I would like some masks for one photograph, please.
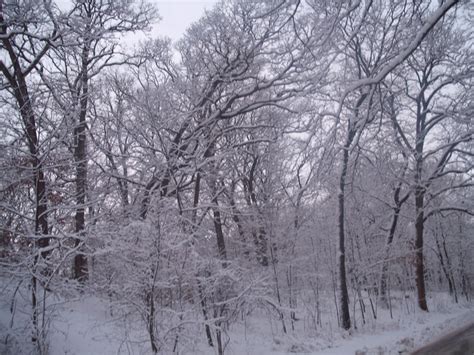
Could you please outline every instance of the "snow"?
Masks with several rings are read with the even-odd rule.
[[[224,336],[225,354],[233,355],[302,354],[328,355],[361,354],[405,354],[445,334],[470,323],[474,318],[474,305],[468,302],[454,304],[446,293],[432,294],[429,300],[430,313],[418,311],[413,301],[405,307],[395,307],[393,320],[388,311],[379,309],[377,313],[377,319],[370,319],[367,315],[367,323],[361,327],[360,319],[356,319],[358,327],[349,332],[338,329],[333,312],[329,308],[323,318],[322,327],[312,328],[302,320],[295,322],[295,332],[291,331],[291,324],[287,322],[288,334],[283,334],[281,321],[261,307],[254,307],[250,314],[240,315]],[[66,296],[50,295],[48,299],[48,310],[51,322],[48,333],[48,350],[50,355],[75,355],[150,354],[149,340],[142,322],[131,310],[114,305],[106,298],[75,293]],[[0,279],[2,300],[0,304],[0,354],[22,354],[31,353],[31,342],[25,342],[20,332],[27,328],[28,290],[26,286],[17,291],[15,321],[11,327],[11,291],[16,287],[14,283],[9,284]],[[206,344],[202,323],[195,322],[181,340],[177,353],[184,355],[199,355],[214,354],[215,350]],[[3,346],[8,333],[10,348]],[[331,305],[331,300],[326,300],[325,305]]]
[[[66,354],[71,355],[78,354],[116,354],[119,347],[115,338],[119,330],[115,324],[111,322],[107,313],[108,309],[106,302],[94,297],[88,297],[81,300],[72,301],[64,304],[58,308],[58,314],[52,326],[51,335],[50,350],[51,354]]]
[[[326,349],[313,353],[316,354],[335,355],[354,354],[358,349],[368,354],[376,354],[397,355],[404,352],[409,352],[427,343],[443,334],[467,324],[474,319],[474,310],[461,308],[453,313],[435,313],[421,314],[403,327],[399,329],[390,331],[379,331],[374,334],[368,334],[355,337],[341,342],[331,349]]]

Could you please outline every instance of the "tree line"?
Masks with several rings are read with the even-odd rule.
[[[198,324],[208,344],[224,354],[227,330],[240,315],[264,309],[274,315],[284,333],[293,332],[302,316],[310,319],[313,328],[323,327],[324,301],[333,297],[338,325],[347,330],[377,317],[378,307],[392,311],[400,293],[415,295],[419,309],[427,312],[429,293],[447,290],[456,302],[463,298],[470,300],[473,290],[472,237],[473,227],[473,61],[472,4],[468,1],[447,0],[436,5],[429,1],[383,0],[338,1],[222,0],[189,28],[179,42],[149,37],[131,46],[129,37],[148,30],[158,18],[158,10],[144,0],[74,0],[66,7],[52,1],[0,0],[0,136],[0,220],[2,273],[30,284],[31,321],[28,331],[38,352],[47,352],[47,298],[71,285],[82,291],[106,295],[114,304],[129,307],[141,318],[152,351],[175,351],[189,340],[185,335],[190,324]]]

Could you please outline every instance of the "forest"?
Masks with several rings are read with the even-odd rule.
[[[403,320],[432,316],[444,310],[472,311],[474,290],[474,3],[469,0],[220,0],[176,41],[149,32],[161,18],[156,4],[143,0],[0,0],[0,354],[74,354],[53,348],[59,332],[72,337],[73,329],[60,328],[58,319],[66,317],[73,301],[99,308],[117,338],[109,350],[98,347],[96,354],[245,354],[237,345],[254,336],[255,344],[245,353],[309,353],[331,347],[331,339],[355,338],[395,324],[403,329]],[[94,353],[76,348],[77,354]],[[268,348],[256,351],[258,343]]]

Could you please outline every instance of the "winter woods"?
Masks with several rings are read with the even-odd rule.
[[[129,317],[139,327],[127,329],[148,352],[177,353],[201,340],[219,354],[224,354],[233,324],[251,315],[266,314],[284,335],[303,329],[312,337],[334,320],[344,330],[363,326],[383,312],[405,312],[407,298],[416,299],[417,309],[428,312],[431,294],[447,291],[455,302],[471,299],[473,292],[473,74],[472,4],[466,1],[446,1],[435,4],[429,1],[273,1],[224,0],[191,26],[177,43],[161,37],[134,42],[129,34],[145,33],[160,16],[153,5],[141,0],[74,0],[64,7],[52,1],[0,0],[0,273],[10,286],[2,294],[14,305],[20,294],[28,305],[25,325],[17,328],[12,305],[10,329],[0,329],[7,350],[28,340],[28,348],[46,354],[54,298],[93,295],[109,300],[111,313]]]

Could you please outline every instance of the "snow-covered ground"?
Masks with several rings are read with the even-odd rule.
[[[419,314],[414,317],[403,322],[397,329],[389,330],[380,330],[371,332],[371,334],[361,334],[350,338],[336,342],[332,348],[323,349],[313,354],[354,354],[356,350],[365,351],[366,354],[385,354],[389,355],[394,354],[407,353],[429,342],[445,333],[446,333],[473,322],[474,316],[474,309],[470,308],[460,308],[444,313],[437,313]]]
[[[225,337],[227,345],[224,353],[233,355],[256,354],[355,354],[357,350],[361,354],[395,354],[406,353],[430,341],[439,336],[469,323],[474,319],[474,307],[471,303],[455,304],[451,303],[448,295],[438,294],[430,298],[431,313],[418,312],[414,306],[409,312],[396,311],[392,320],[388,312],[379,310],[377,319],[369,321],[363,326],[349,332],[342,331],[334,324],[328,321],[320,328],[312,331],[301,321],[295,323],[295,331],[283,334],[279,320],[261,310],[255,312],[249,316],[238,319],[230,328]],[[54,355],[77,355],[147,354],[151,353],[147,336],[142,323],[131,313],[114,311],[108,300],[90,296],[79,297],[67,299],[53,296],[49,299],[51,318],[48,336],[49,342],[49,354]],[[24,344],[19,336],[28,313],[18,295],[25,292],[18,292],[14,321],[11,323],[11,302],[3,298],[0,310],[0,322],[1,338],[0,353],[15,353],[5,345],[5,335],[9,334],[9,344],[28,353],[29,338],[24,339]],[[203,330],[197,321],[194,331],[182,338],[177,349],[179,354],[214,354],[215,350],[207,346]]]

